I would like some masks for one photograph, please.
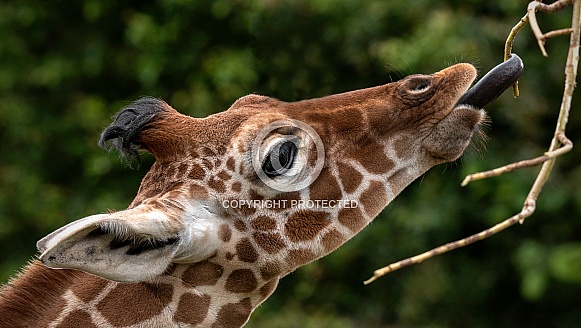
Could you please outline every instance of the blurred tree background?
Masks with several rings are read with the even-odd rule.
[[[503,44],[512,26],[524,15],[528,1],[424,0],[402,1],[364,0],[170,0],[148,1],[57,0],[53,1],[2,1],[0,8],[0,278],[3,283],[36,254],[35,241],[72,220],[111,209],[123,209],[130,203],[153,158],[146,156],[140,169],[134,169],[96,146],[97,137],[119,108],[142,95],[161,97],[179,111],[199,118],[225,109],[240,96],[257,93],[292,101],[383,84],[413,73],[432,73],[460,60],[471,62],[483,73],[502,61]],[[252,316],[248,327],[575,327],[581,320],[581,160],[579,149],[559,159],[533,216],[522,226],[514,227],[490,239],[389,275],[366,287],[362,283],[376,268],[479,231],[519,211],[539,168],[529,169],[460,187],[464,175],[543,154],[552,136],[562,94],[568,35],[547,42],[548,58],[543,58],[528,27],[519,33],[514,49],[525,61],[525,72],[521,80],[521,98],[515,99],[507,92],[487,109],[493,122],[486,128],[490,141],[477,144],[457,163],[437,166],[409,187],[363,232],[331,255],[300,269],[283,280],[274,295]],[[540,24],[546,30],[570,26],[571,8],[553,15],[539,14]],[[581,141],[580,94],[576,95],[567,133],[574,143]]]

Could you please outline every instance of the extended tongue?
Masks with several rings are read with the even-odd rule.
[[[515,54],[511,54],[511,57],[506,61],[498,65],[491,70],[463,95],[457,103],[456,106],[461,105],[471,105],[478,108],[482,108],[493,101],[501,95],[504,91],[518,80],[524,69],[524,65],[520,57]]]

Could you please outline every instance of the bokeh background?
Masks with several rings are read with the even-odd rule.
[[[503,44],[510,30],[525,13],[527,1],[425,0],[403,1],[359,0],[195,0],[126,1],[74,0],[66,1],[4,1],[0,3],[0,282],[4,282],[36,254],[35,241],[72,220],[111,209],[123,209],[129,204],[153,159],[145,154],[140,169],[122,162],[118,155],[97,148],[98,135],[122,106],[143,95],[160,96],[181,112],[200,118],[226,109],[240,96],[257,93],[292,101],[383,84],[413,73],[432,73],[458,61],[473,62],[483,73],[502,61]],[[519,211],[539,168],[532,168],[460,187],[464,175],[543,154],[552,136],[562,95],[568,35],[546,42],[550,58],[543,58],[528,26],[518,36],[514,50],[523,58],[526,68],[521,80],[521,98],[515,99],[507,92],[487,109],[492,119],[486,130],[490,140],[478,143],[455,163],[438,166],[412,184],[365,230],[330,256],[300,269],[282,280],[275,294],[251,316],[250,327],[579,327],[581,312],[581,152],[577,149],[559,160],[539,200],[537,212],[524,225],[514,227],[490,239],[391,274],[366,287],[362,283],[376,268],[480,231]],[[540,14],[539,19],[544,30],[570,26],[571,8],[553,15]],[[567,133],[573,141],[581,144],[580,94],[576,94]]]

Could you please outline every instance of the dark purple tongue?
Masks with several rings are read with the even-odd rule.
[[[478,108],[482,108],[500,96],[504,91],[518,80],[524,69],[524,65],[521,59],[515,54],[511,54],[511,57],[506,61],[498,65],[491,70],[483,77],[459,99],[456,105],[471,105]]]

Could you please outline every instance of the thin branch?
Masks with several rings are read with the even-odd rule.
[[[520,21],[512,29],[505,43],[504,56],[504,61],[506,61],[510,58],[512,51],[513,44],[517,34],[529,21],[527,13],[526,15],[522,17]],[[515,98],[519,96],[518,81],[517,81],[512,85],[513,90],[513,94]]]
[[[562,29],[548,32],[544,34],[545,39],[547,39],[559,36],[570,34],[574,31],[573,30],[572,28],[564,28],[566,29]]]
[[[563,146],[553,151],[547,151],[544,155],[528,160],[524,160],[487,171],[471,174],[465,177],[461,185],[464,186],[473,181],[494,177],[522,168],[537,166],[549,160],[560,156],[570,151],[573,147],[573,143],[563,133],[559,133],[557,137]]]
[[[540,171],[524,202],[521,212],[486,230],[468,237],[433,249],[429,251],[403,260],[374,271],[374,275],[363,283],[368,284],[384,275],[404,267],[419,263],[430,258],[490,237],[518,223],[523,224],[525,220],[535,212],[537,199],[552,170],[556,158],[570,151],[574,144],[564,135],[569,115],[579,63],[579,46],[581,30],[581,0],[562,0],[549,5],[538,5],[538,1],[529,4],[529,14],[532,29],[534,24],[538,29],[534,12],[530,11],[530,7],[538,7],[540,11],[551,12],[559,10],[572,3],[574,4],[572,22],[572,28],[546,34],[554,36],[563,34],[565,30],[570,34],[570,45],[565,72],[566,76],[564,93],[554,136],[548,150],[544,155],[534,159],[514,163],[498,169],[482,173],[486,175],[495,176],[519,168],[542,164]],[[506,52],[509,42],[511,49],[514,35],[507,40]],[[463,185],[474,179],[469,176],[463,181]],[[526,15],[517,26],[525,24]],[[522,27],[516,30],[515,35]],[[544,47],[540,48],[544,51]]]
[[[471,244],[489,237],[517,223],[522,221],[533,213],[536,205],[534,201],[529,203],[526,203],[521,212],[492,227],[481,232],[459,240],[452,242],[415,256],[394,263],[375,271],[373,276],[364,282],[364,284],[369,284],[382,276],[397,270],[411,265],[420,263],[427,259]]]
[[[538,1],[534,1],[529,4],[527,10],[532,30],[538,42],[540,48],[544,56],[549,57],[544,47],[545,41],[549,38],[554,36],[566,34],[567,33],[554,33],[554,35],[543,34],[538,24],[536,17],[536,11],[538,10],[547,13],[551,13],[559,11],[568,6],[574,1],[572,0],[561,0],[556,2],[549,5],[543,3]]]

